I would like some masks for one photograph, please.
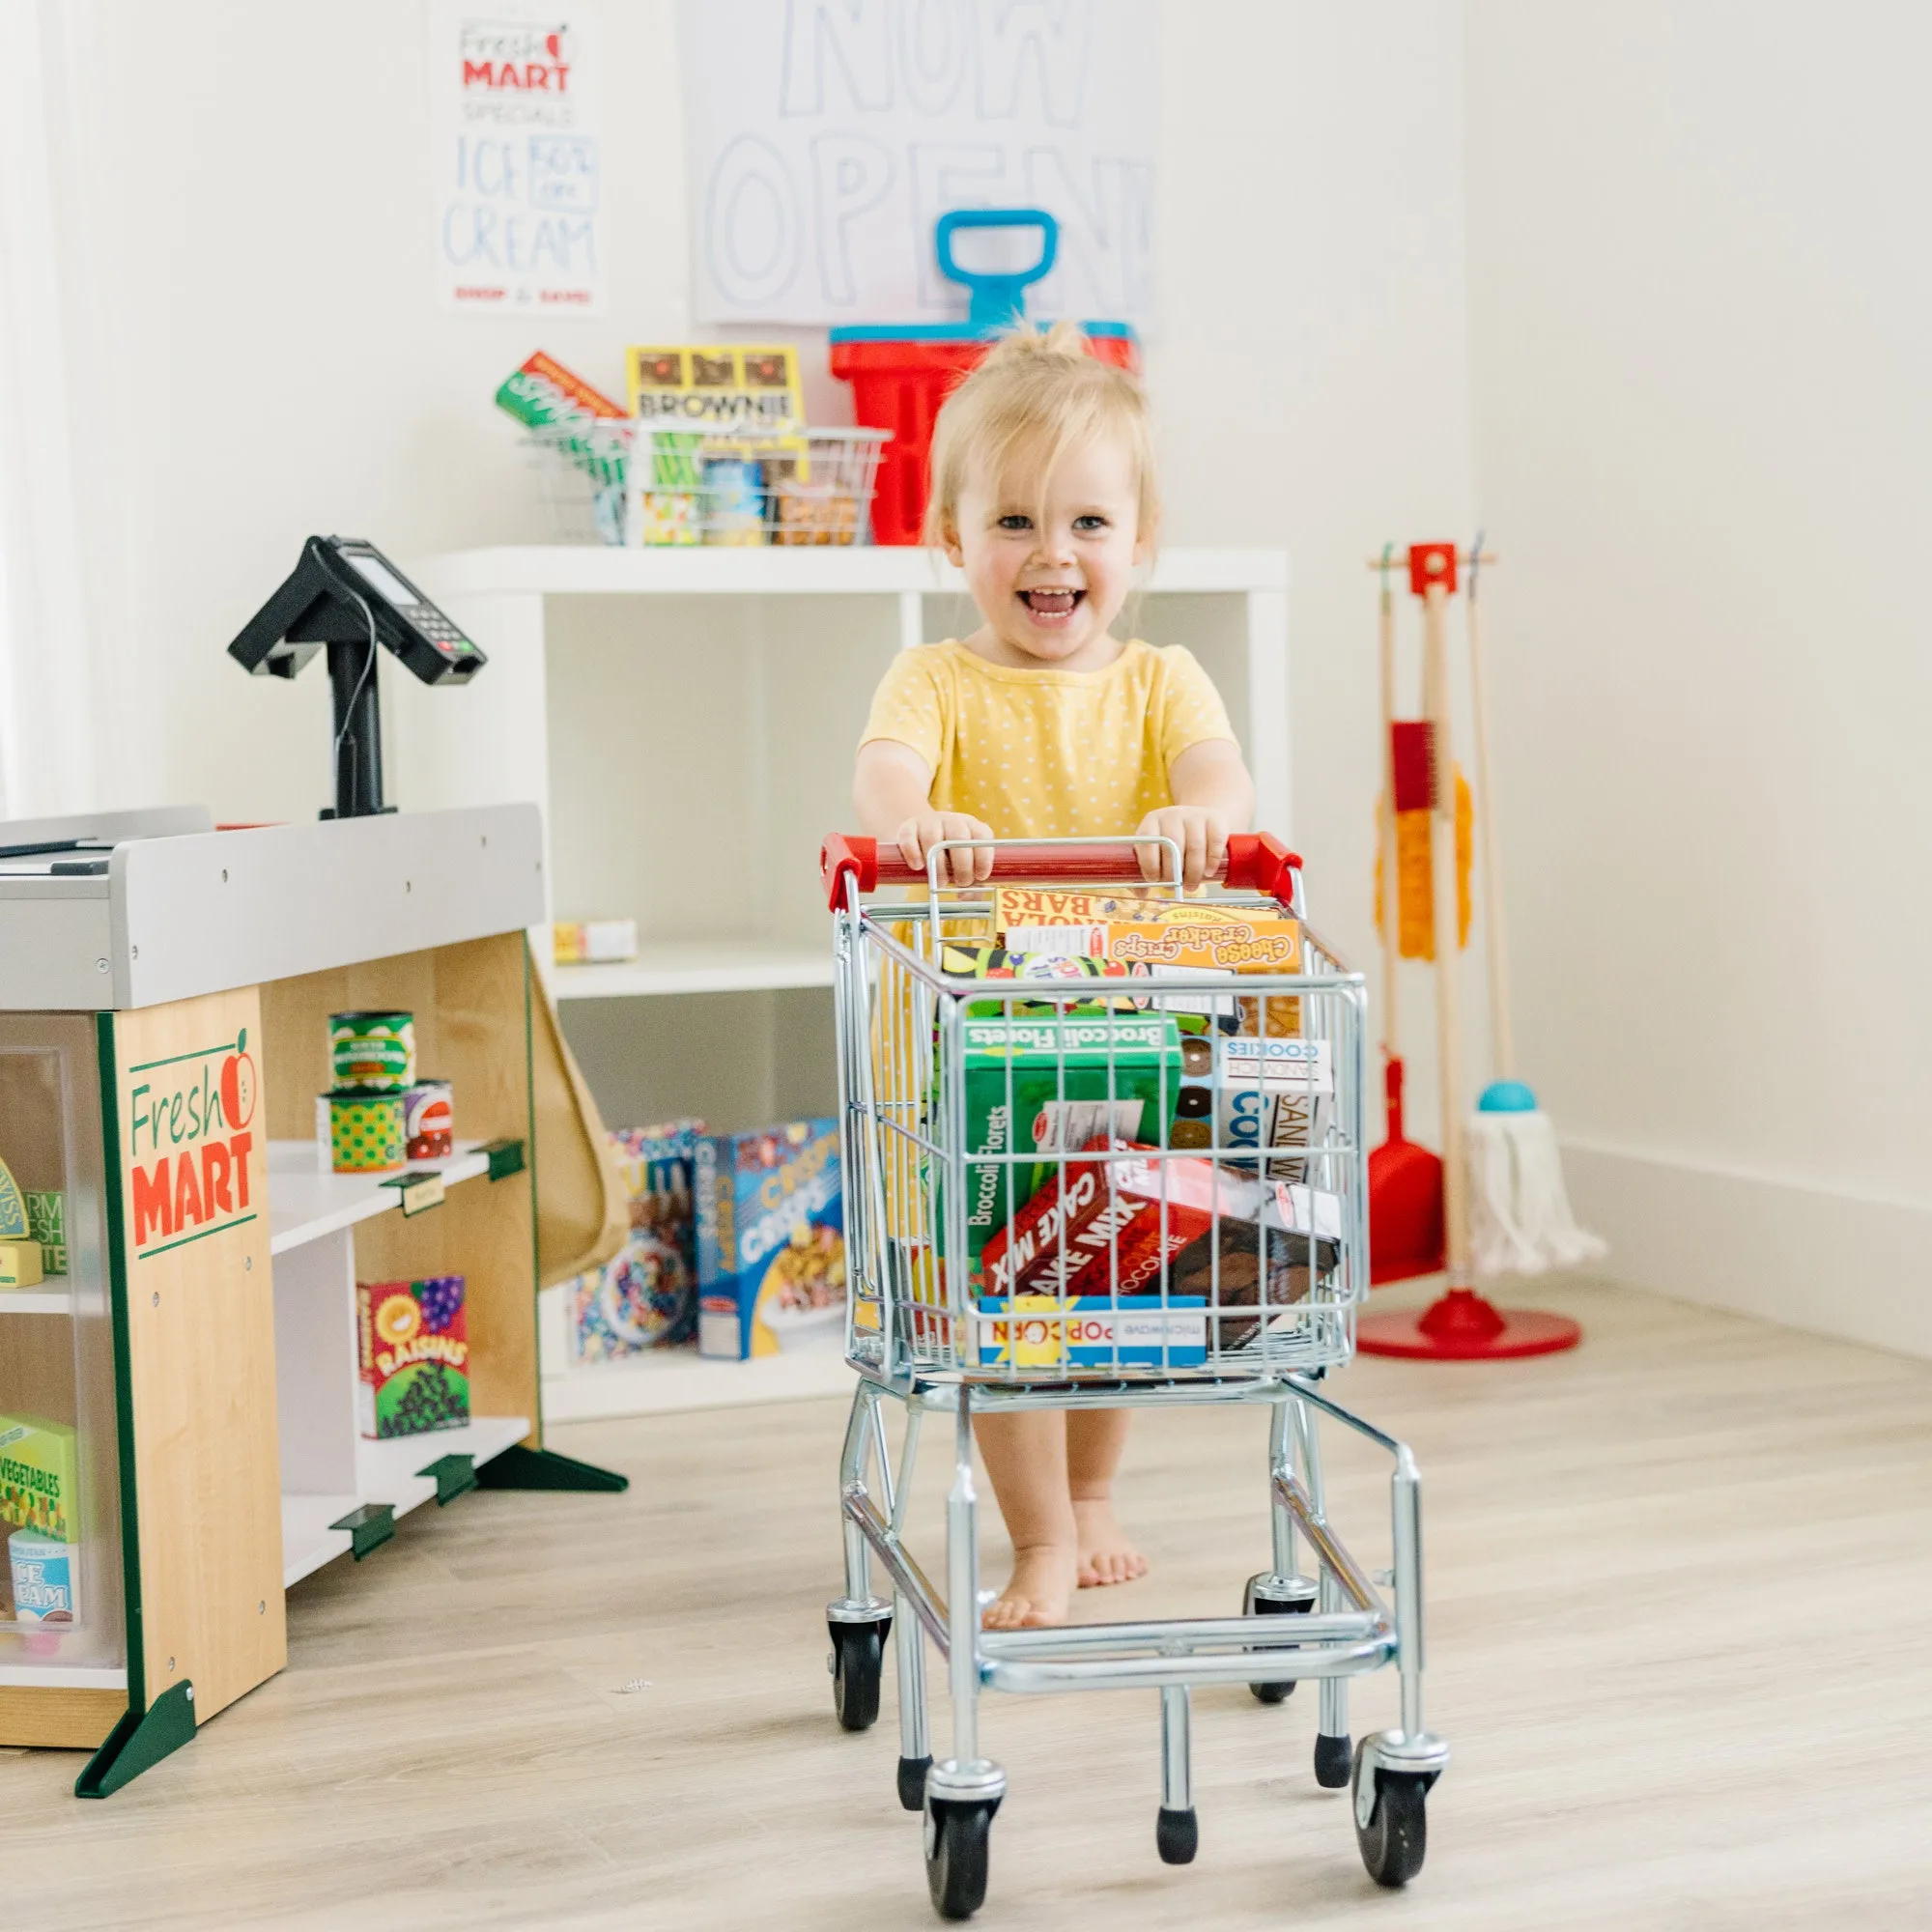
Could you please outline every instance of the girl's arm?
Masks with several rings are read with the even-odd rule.
[[[936,811],[929,803],[933,774],[923,758],[910,747],[892,739],[871,739],[860,748],[855,768],[853,800],[863,833],[896,845],[908,866],[923,868],[931,845],[948,838],[991,838],[994,835],[986,824],[966,814]],[[990,878],[994,854],[990,849],[953,851],[948,858],[953,881],[961,886]]]
[[[1140,835],[1172,838],[1181,849],[1183,887],[1191,891],[1222,867],[1229,832],[1247,828],[1254,809],[1255,789],[1236,743],[1227,738],[1195,743],[1175,759],[1169,770],[1169,784],[1177,804],[1148,814],[1137,829]],[[1140,852],[1143,876],[1150,880],[1159,879],[1169,860],[1158,846],[1142,846]]]

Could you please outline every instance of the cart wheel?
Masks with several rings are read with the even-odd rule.
[[[1197,1854],[1199,1834],[1197,1814],[1193,1808],[1172,1809],[1164,1805],[1157,1810],[1156,1848],[1162,1861],[1170,1864],[1184,1864],[1192,1862]]]
[[[865,1731],[876,1721],[879,1713],[884,1645],[890,1620],[873,1623],[828,1623],[832,1645],[833,1700],[838,1721],[847,1731]]]
[[[932,1762],[930,1755],[915,1758],[899,1757],[896,1776],[898,1797],[903,1809],[912,1812],[920,1812],[923,1809],[926,1774]]]
[[[1314,1772],[1318,1784],[1326,1789],[1340,1789],[1350,1785],[1351,1773],[1351,1740],[1347,1734],[1332,1736],[1317,1732],[1314,1749]]]
[[[1400,1772],[1381,1767],[1371,1774],[1376,1779],[1376,1797],[1367,1826],[1360,1824],[1357,1810],[1357,1838],[1366,1870],[1378,1885],[1393,1889],[1404,1887],[1422,1870],[1426,1850],[1426,1795],[1435,1778],[1432,1774]],[[1363,1746],[1356,1746],[1352,1778],[1357,1787],[1364,1775]]]
[[[924,1852],[929,1889],[934,1908],[942,1918],[956,1920],[968,1918],[983,1904],[987,1885],[990,1827],[999,1801],[927,1800],[925,1804]]]
[[[1312,1608],[1312,1600],[1280,1601],[1257,1597],[1252,1577],[1244,1592],[1243,1614],[1305,1614]],[[1266,1705],[1274,1705],[1284,1702],[1295,1689],[1295,1680],[1268,1683],[1251,1683],[1249,1689],[1257,1700]]]

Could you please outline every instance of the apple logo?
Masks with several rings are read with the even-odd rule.
[[[235,1051],[230,1054],[222,1065],[219,1082],[219,1094],[224,1116],[230,1127],[236,1129],[246,1126],[252,1117],[257,1099],[257,1074],[252,1057],[245,1052],[246,1032],[243,1028],[238,1035]]]

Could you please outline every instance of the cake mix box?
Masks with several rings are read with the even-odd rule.
[[[684,1120],[648,1127],[611,1131],[610,1142],[623,1177],[629,1204],[629,1233],[618,1254],[601,1267],[578,1276],[570,1285],[574,1358],[586,1364],[620,1359],[691,1340],[697,1325],[695,1178],[697,1146],[705,1131],[702,1121]]]
[[[469,1352],[464,1276],[453,1275],[377,1284],[356,1284],[359,1352],[358,1422],[364,1437],[385,1438],[464,1427],[469,1420]]]
[[[1054,1164],[1026,1156],[1076,1151],[1097,1136],[1161,1144],[1179,1097],[1182,1067],[1180,1029],[1173,1016],[1161,1013],[1063,1014],[1048,1013],[964,1019],[961,1027],[965,1095],[966,1211],[968,1261],[976,1265],[987,1241],[1055,1171]],[[945,1227],[944,1201],[935,1201],[937,1226]]]
[[[836,1120],[814,1118],[749,1134],[702,1136],[696,1145],[699,1353],[735,1359],[843,1345],[846,1275],[838,1129]]]
[[[59,1542],[73,1542],[79,1533],[76,1437],[72,1426],[23,1413],[0,1417],[0,1521]]]

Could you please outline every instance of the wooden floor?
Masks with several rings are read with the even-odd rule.
[[[1406,1894],[1378,1892],[1360,1869],[1345,1799],[1312,1782],[1313,1690],[1267,1710],[1237,1689],[1196,1697],[1197,1863],[1169,1870],[1155,1858],[1157,1704],[1152,1694],[988,1700],[982,1735],[1010,1776],[982,1925],[1005,1927],[1719,1927],[1932,1924],[1932,1366],[1603,1289],[1541,1294],[1585,1319],[1590,1336],[1576,1355],[1489,1368],[1360,1362],[1339,1379],[1342,1397],[1412,1441],[1423,1468],[1431,1599],[1430,1718],[1456,1753],[1431,1803],[1428,1867]],[[544,1926],[882,1928],[928,1926],[918,1823],[895,1805],[893,1704],[870,1735],[842,1735],[831,1719],[821,1606],[838,1588],[833,1480],[843,1409],[820,1402],[575,1427],[557,1445],[630,1472],[628,1497],[477,1494],[406,1520],[394,1544],[358,1568],[340,1561],[292,1593],[289,1670],[214,1721],[192,1746],[104,1804],[72,1800],[73,1755],[0,1752],[5,1923],[35,1928]],[[1088,1614],[1221,1612],[1267,1555],[1260,1414],[1144,1415],[1130,1446],[1124,1507],[1157,1566],[1147,1583],[1081,1598]],[[1370,1563],[1387,1562],[1383,1471],[1334,1444],[1333,1513]],[[1356,1732],[1392,1720],[1392,1680],[1356,1688]]]

